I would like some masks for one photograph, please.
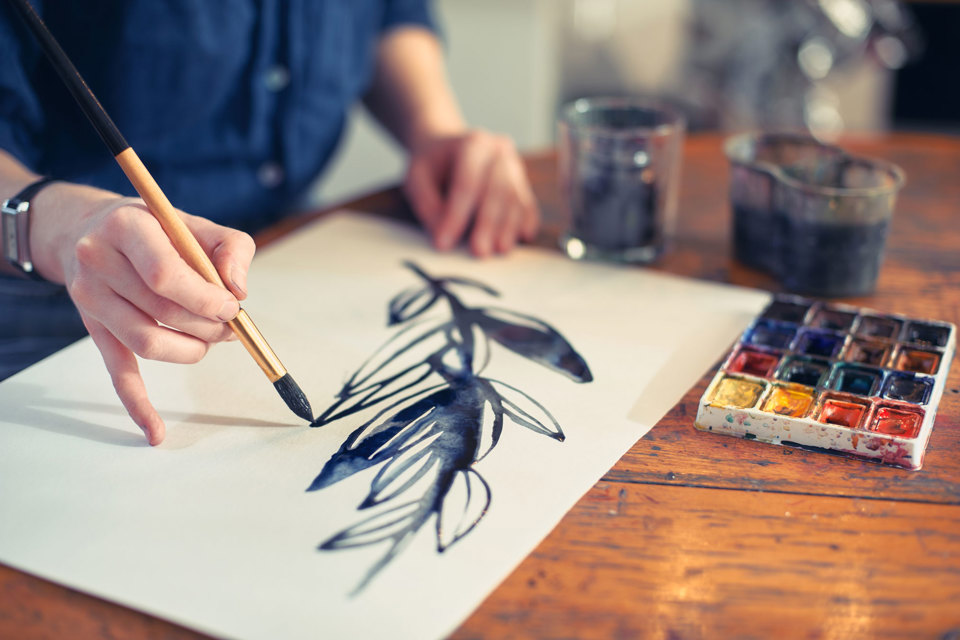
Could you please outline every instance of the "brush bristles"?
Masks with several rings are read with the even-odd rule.
[[[310,403],[301,389],[288,372],[281,378],[274,382],[274,386],[285,403],[297,416],[311,423],[314,417]]]

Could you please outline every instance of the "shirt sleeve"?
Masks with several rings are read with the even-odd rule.
[[[43,122],[43,113],[37,96],[30,84],[28,70],[38,64],[41,53],[33,43],[20,18],[14,14],[8,3],[0,3],[0,58],[3,62],[0,66],[0,147],[29,168],[35,169],[40,155],[38,141]]]
[[[435,32],[439,31],[432,14],[429,0],[387,0],[383,22],[381,26],[383,31],[399,26],[408,25],[421,26]]]

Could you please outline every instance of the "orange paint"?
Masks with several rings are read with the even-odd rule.
[[[813,401],[813,394],[804,390],[777,385],[773,389],[763,405],[762,410],[768,412],[791,417],[801,417],[805,415]]]
[[[940,360],[940,355],[934,352],[912,349],[903,349],[898,356],[896,364],[897,369],[927,374],[935,374],[938,368]]]

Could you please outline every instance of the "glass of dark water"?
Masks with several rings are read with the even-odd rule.
[[[561,239],[561,246],[570,258],[645,263],[655,260],[664,251],[675,220],[685,124],[682,115],[665,105],[631,98],[582,98],[563,106],[559,118],[559,176],[567,217],[567,228]]]
[[[737,259],[747,265],[764,270],[776,277],[787,291],[809,295],[835,297],[867,295],[874,291],[882,262],[897,195],[906,180],[903,171],[898,167],[882,160],[852,155],[838,147],[825,144],[806,134],[776,133],[748,134],[729,137],[724,147],[731,166],[730,196],[733,218],[734,251]]]

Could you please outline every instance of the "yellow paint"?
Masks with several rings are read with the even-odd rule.
[[[762,410],[768,412],[791,417],[801,417],[805,415],[813,401],[813,396],[810,392],[797,388],[793,388],[777,385],[772,390],[763,405]]]
[[[731,408],[752,408],[757,402],[764,389],[763,383],[738,378],[724,377],[717,385],[709,403],[712,405]]]

